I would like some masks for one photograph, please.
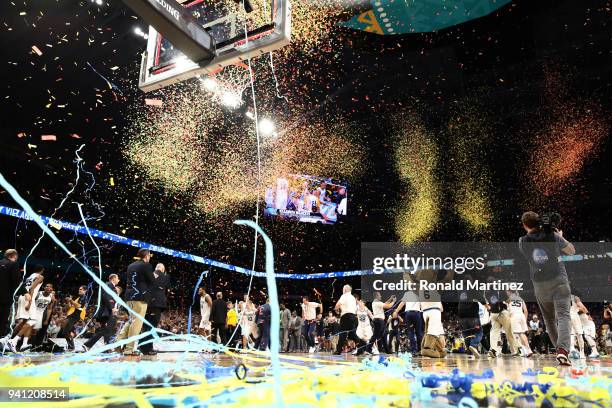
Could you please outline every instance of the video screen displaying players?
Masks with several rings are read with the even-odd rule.
[[[329,179],[304,175],[291,175],[277,178],[275,184],[266,186],[265,197],[265,216],[278,219],[327,224],[334,224],[347,215],[347,186]]]

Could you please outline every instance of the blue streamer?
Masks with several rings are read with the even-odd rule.
[[[99,279],[102,280],[102,270],[101,252],[99,247],[92,236],[87,224],[85,217],[82,210],[82,206],[80,203],[76,203],[84,226],[91,241],[95,247],[98,255],[98,267]],[[86,332],[88,324],[90,323],[94,316],[98,314],[101,304],[101,286],[99,284],[97,294],[97,303],[96,308],[93,314],[88,322],[83,327],[81,332],[77,333],[75,338],[79,337]],[[88,304],[90,299],[88,299]],[[88,297],[91,298],[91,295]],[[84,246],[83,249],[84,252]]]
[[[200,275],[198,280],[194,288],[192,299],[191,307],[189,308],[187,334],[191,334],[192,312],[193,307],[195,303],[195,300],[198,289],[204,277],[208,272],[209,271],[203,271]]]
[[[178,258],[251,276],[260,277],[266,277],[266,273],[229,264],[208,258],[144,242],[131,238],[95,229],[89,228],[91,235],[96,238],[134,247],[141,248],[173,257]],[[80,234],[88,235],[87,229],[81,225],[73,224],[44,216],[36,215],[32,210],[32,215],[25,211],[4,206],[0,206],[0,214],[30,221],[35,220],[34,215],[45,224],[61,225],[61,228]],[[315,273],[275,273],[276,279],[286,279],[309,280],[337,278],[370,275],[375,274],[372,269],[360,270],[339,271]],[[496,266],[510,266],[515,264],[513,259],[492,260],[486,263],[487,267]],[[563,262],[580,261],[588,258],[582,255],[574,255],[572,256],[561,256]],[[605,256],[612,258],[612,252],[605,252]],[[388,270],[384,273],[395,272]]]
[[[170,336],[176,338],[171,332],[153,327],[144,317],[134,312],[126,303],[83,263],[76,259],[76,261],[105,292],[119,305],[125,308],[128,313],[133,317],[137,318],[152,330],[139,334],[120,342],[106,345],[96,351],[92,349],[87,352],[74,357],[47,364],[62,364],[67,362],[78,361],[90,358],[98,352],[102,352],[126,344],[130,343],[147,336],[152,333],[157,338],[156,331]],[[4,177],[0,172],[0,184],[19,205],[24,209],[24,213],[27,214],[27,219],[33,220],[66,254],[71,255],[71,253],[68,249],[47,226],[42,217],[36,214],[29,204],[25,201],[15,189]],[[183,335],[178,338],[194,341],[214,350],[225,350],[225,347],[202,339],[193,338],[198,336]]]
[[[266,254],[265,260],[266,280],[268,290],[268,294],[271,310],[271,333],[280,333],[280,310],[274,270],[274,264],[273,245],[271,240],[263,230],[255,222],[246,220],[238,220],[234,222],[237,225],[245,225],[252,228],[264,238]],[[280,378],[280,359],[279,355],[280,349],[280,337],[277,335],[270,335],[270,347],[273,378],[273,385],[277,401],[277,406],[284,406],[281,389]]]
[[[76,177],[75,182],[71,189],[67,192],[57,208],[54,209],[52,216],[56,214],[59,209],[61,209],[68,198],[75,190],[79,182],[80,176],[80,164],[82,159],[78,153],[86,146],[83,143],[75,152],[76,158],[74,161],[76,164]],[[27,275],[28,260],[32,255],[44,237],[45,235],[44,230],[26,257],[24,261],[22,280],[13,294],[13,298],[19,293]],[[12,304],[10,317],[11,321],[10,326],[10,333],[12,337],[15,324],[15,317],[16,315],[15,304]]]
[[[121,89],[101,74],[88,62],[85,63],[99,76],[106,82],[110,90],[114,90],[118,91],[122,96],[123,94],[123,93]]]

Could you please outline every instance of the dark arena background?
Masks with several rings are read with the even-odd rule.
[[[611,31],[612,1],[363,0],[211,0],[188,2],[137,0],[19,0],[1,4],[2,72],[0,93],[0,247],[5,258],[0,264],[0,405],[53,407],[364,406],[612,407],[612,246]],[[517,275],[510,265],[524,265],[525,294],[495,290],[458,292],[456,300],[438,302],[418,292],[372,301],[365,286],[373,264],[364,261],[363,243],[433,244],[438,243],[515,243],[528,228],[532,237],[553,229],[568,272],[546,281],[533,278],[533,260],[511,263],[500,254],[465,280]],[[154,4],[159,14],[178,7],[201,24],[230,17],[222,30],[203,25],[216,42],[215,60],[194,61],[204,70],[148,90],[142,79],[174,73],[191,64],[179,36],[141,10]],[[266,49],[258,42],[278,20],[285,5],[291,39]],[[413,276],[442,282],[456,270],[413,270]],[[155,67],[140,66],[153,51],[162,56]],[[215,65],[228,50],[237,55],[224,67]],[[562,219],[548,224],[547,213],[559,213]],[[220,41],[228,29],[238,37]],[[528,210],[540,214],[531,226]],[[588,256],[580,250],[596,247]]]

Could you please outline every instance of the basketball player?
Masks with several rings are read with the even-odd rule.
[[[372,303],[372,308],[374,331],[372,341],[372,351],[374,355],[378,355],[380,349],[385,349],[385,342],[383,338],[385,329],[385,311],[391,308],[395,302],[395,296],[393,296],[385,303],[382,302],[380,292],[375,292],[374,296],[374,300]]]
[[[433,358],[445,358],[446,352],[445,332],[442,323],[442,317],[443,307],[440,293],[436,291],[420,290],[419,295],[425,328],[425,334],[421,346],[421,355]],[[418,272],[419,280],[424,280],[428,282],[440,282],[444,283],[449,282],[453,279],[454,271],[439,271],[444,274],[440,277],[438,271],[434,270],[422,270]]]
[[[275,196],[275,204],[274,209],[286,209],[288,197],[288,183],[287,179],[283,178],[277,178],[277,182]]]
[[[340,325],[339,338],[334,355],[342,355],[342,349],[347,339],[353,340],[357,346],[357,351],[356,355],[360,355],[364,352],[367,344],[356,335],[356,331],[358,324],[356,315],[357,309],[357,302],[355,298],[352,294],[352,288],[348,284],[343,286],[343,294],[337,302],[334,309],[340,314]]]
[[[50,313],[45,317],[45,312],[49,306],[53,307],[55,300],[53,293],[53,286],[48,282],[44,287],[43,291],[37,293],[32,306],[29,311],[29,318],[22,326],[19,331],[8,343],[9,348],[15,353],[17,352],[17,345],[19,340],[23,338],[23,342],[18,351],[25,351],[33,346],[27,341],[35,336],[37,331],[41,329],[44,325],[48,325]]]
[[[424,332],[421,306],[418,295],[411,291],[404,292],[404,294],[400,302],[395,310],[394,315],[401,312],[405,308],[404,316],[408,327],[408,334],[410,343],[411,351],[414,355],[418,354],[420,351],[420,346],[422,342]],[[411,279],[412,274],[408,273],[404,275],[404,279]]]
[[[29,311],[32,299],[36,296],[42,284],[44,277],[43,278],[44,268],[40,265],[36,265],[34,268],[34,272],[27,277],[21,289],[21,294],[18,298],[14,321],[15,323],[14,327],[4,339],[8,339],[12,335],[19,332],[29,319]]]
[[[528,312],[525,302],[516,291],[507,291],[508,298],[507,303],[510,316],[511,326],[514,337],[516,338],[521,345],[521,349],[524,356],[528,358],[532,356],[533,353],[530,347],[526,333],[528,330],[527,320]]]
[[[507,309],[507,304],[502,299],[503,292],[497,291],[485,292],[486,307],[490,312],[491,327],[489,336],[490,340],[490,344],[488,356],[494,358],[501,354],[501,331],[503,328],[512,356],[520,356],[519,346],[513,334],[511,319],[510,315]]]
[[[265,197],[265,203],[267,208],[274,208],[274,189],[271,185],[266,188]]]
[[[387,321],[386,330],[384,334],[384,339],[383,343],[387,354],[399,353],[400,349],[400,326],[403,322],[404,324],[404,320],[395,310]]]
[[[320,212],[321,202],[319,197],[321,193],[317,190],[315,190],[307,197],[306,202],[306,206],[305,210],[310,212],[313,213],[318,213]]]
[[[579,316],[579,313],[588,313],[588,311],[577,296],[571,295],[570,315],[571,323],[571,350],[569,354],[571,358],[578,359],[584,359],[586,358],[584,350],[584,341],[583,337],[584,333],[582,322]],[[578,350],[576,350],[576,341],[578,344]]]
[[[327,183],[324,181],[322,181],[317,189],[320,193],[319,196],[321,201],[331,201],[330,196],[329,198],[329,193],[327,189]]]
[[[302,185],[302,190],[299,196],[299,202],[297,208],[298,211],[310,211],[308,208],[308,199],[310,195],[309,185],[308,181],[304,181]]]
[[[200,297],[200,304],[201,318],[200,323],[198,329],[198,334],[203,336],[208,339],[211,332],[211,328],[210,315],[212,303],[212,298],[206,292],[204,287],[200,287],[198,290],[198,294]]]
[[[373,334],[372,326],[370,322],[373,317],[372,313],[365,305],[362,300],[358,302],[358,303],[356,316],[357,315],[358,324],[356,332],[357,336],[365,342],[369,344],[369,347],[371,347],[370,339],[372,338]],[[352,353],[356,355],[358,352],[357,348]]]
[[[595,340],[596,336],[596,329],[595,324],[592,318],[588,312],[584,313],[580,313],[579,316],[581,320],[584,332],[584,335],[588,344],[591,349],[591,352],[588,357],[592,359],[596,359],[599,358],[599,354]]]
[[[244,297],[245,301],[240,303],[242,303],[241,309],[241,313],[242,317],[240,322],[242,338],[242,347],[240,352],[244,353],[247,349],[250,342],[250,337],[258,338],[258,331],[256,321],[256,316],[257,308],[252,302],[246,294]]]
[[[421,348],[421,355],[434,358],[444,358],[446,355],[445,346],[446,346],[441,314],[443,311],[443,307],[442,302],[421,302],[423,309],[423,317],[425,325],[425,334]]]
[[[479,317],[480,323],[482,330],[482,338],[484,339],[481,343],[482,346],[485,343],[490,343],[491,320],[490,313],[485,304],[483,303],[484,299],[478,301],[479,311]]]
[[[14,330],[18,330],[29,318],[29,310],[31,306],[32,299],[35,298],[42,284],[44,277],[43,278],[44,268],[40,265],[36,265],[34,268],[34,272],[28,276],[25,281],[24,286],[25,293],[24,293],[18,297],[18,305],[15,317],[16,326]]]
[[[322,304],[310,301],[308,296],[303,296],[302,310],[303,328],[303,335],[306,339],[309,347],[309,353],[315,353],[315,341],[314,337],[316,328],[316,323],[317,309],[319,309],[320,313],[323,313],[323,308]]]

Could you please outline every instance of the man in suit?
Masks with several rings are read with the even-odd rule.
[[[106,291],[102,290],[100,307],[95,317],[101,326],[83,345],[83,346],[86,351],[97,343],[100,338],[104,337],[105,344],[110,344],[112,336],[114,335],[116,326],[117,318],[115,314],[114,315],[115,302]],[[115,292],[120,280],[118,274],[110,274],[107,285],[111,291]]]
[[[210,318],[212,325],[211,339],[214,341],[217,341],[217,332],[220,339],[220,344],[225,344],[226,340],[226,330],[227,308],[225,301],[223,300],[223,296],[221,292],[217,292],[216,299],[212,302]]]
[[[269,349],[270,337],[271,313],[271,309],[268,298],[265,303],[260,307],[258,313],[258,327],[260,327],[260,335],[258,347],[260,351],[265,351]]]
[[[291,317],[291,313],[288,308],[287,309],[283,303],[280,306],[281,313],[280,311],[280,329],[281,351],[287,352],[289,343],[289,334]]]
[[[157,263],[154,273],[155,280],[149,292],[150,301],[149,302],[146,314],[146,320],[150,322],[153,327],[158,327],[163,312],[167,307],[167,303],[166,292],[170,286],[170,281],[169,277],[165,272],[165,266],[161,263]],[[139,349],[146,355],[152,356],[157,354],[153,348],[153,342],[144,344]],[[153,336],[149,335],[140,341],[141,344],[153,340]],[[143,331],[148,331],[150,327],[143,327]]]
[[[0,338],[8,334],[10,330],[10,320],[11,310],[14,300],[13,296],[20,284],[22,279],[22,275],[19,270],[19,265],[17,261],[18,257],[18,252],[14,249],[7,249],[4,254],[4,259],[0,260],[0,279],[3,283],[0,287]]]
[[[131,314],[129,319],[121,333],[118,339],[129,338],[140,334],[143,324],[142,320],[146,315],[149,300],[149,292],[155,280],[152,267],[150,263],[151,254],[149,250],[145,249],[140,249],[137,254],[137,260],[128,266],[127,271],[125,298],[127,305],[137,316]],[[134,341],[125,345],[124,351],[124,355],[136,355],[140,352],[136,349],[136,342]]]
[[[290,329],[290,337],[289,352],[301,352],[302,350],[301,332],[302,328],[302,321],[301,316],[297,315],[296,311],[293,311],[289,327]]]

